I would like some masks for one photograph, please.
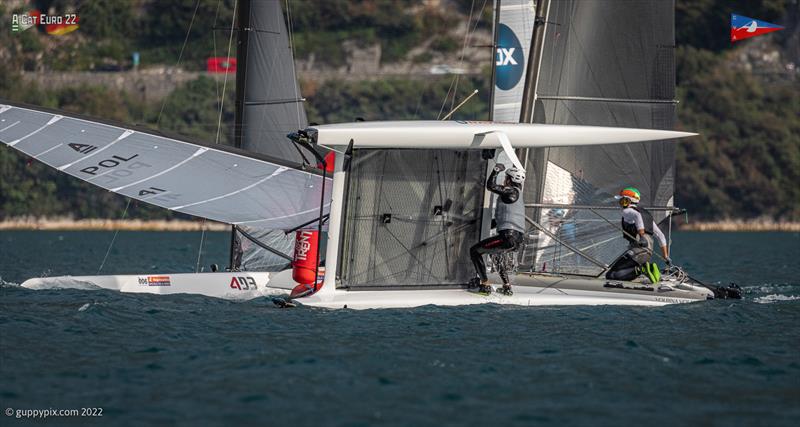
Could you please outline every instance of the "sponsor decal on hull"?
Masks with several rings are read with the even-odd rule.
[[[143,277],[141,276],[137,278],[140,285],[153,286],[171,286],[170,276],[149,276]]]

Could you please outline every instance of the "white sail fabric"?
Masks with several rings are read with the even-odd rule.
[[[535,22],[535,9],[533,0],[499,0],[499,19],[497,31],[497,43],[495,61],[495,83],[492,110],[492,120],[499,122],[518,122],[520,118],[522,100],[526,78],[528,59]]]
[[[245,271],[279,271],[290,268],[290,261],[285,258],[263,248],[237,231],[240,237],[242,253],[241,263],[238,268]],[[268,230],[257,227],[240,226],[246,233],[256,239],[262,244],[267,246],[278,252],[292,257],[295,244],[295,233],[286,234],[283,230]]]
[[[237,153],[232,148],[221,146],[206,146],[156,134],[150,131],[75,117],[62,113],[0,103],[0,141],[50,166],[107,190],[174,211],[236,225],[256,225],[277,229],[288,229],[319,217],[322,176],[285,166],[276,160]],[[330,192],[326,189],[326,209],[330,201]]]

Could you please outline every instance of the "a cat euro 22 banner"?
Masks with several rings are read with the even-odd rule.
[[[79,28],[79,16],[74,13],[69,13],[61,15],[48,15],[40,12],[34,9],[26,13],[16,13],[11,15],[11,31],[14,33],[21,32],[38,26],[44,29],[47,34],[60,36],[71,33]]]
[[[784,27],[774,24],[748,17],[735,14],[731,14],[731,25],[730,34],[731,42],[734,42],[784,29]]]

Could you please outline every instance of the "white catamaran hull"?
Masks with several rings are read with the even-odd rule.
[[[654,306],[702,301],[713,297],[713,293],[706,288],[686,283],[681,285],[665,283],[658,287],[632,282],[610,282],[598,279],[530,274],[516,275],[514,281],[514,295],[508,296],[495,292],[486,296],[461,288],[445,289],[337,290],[323,289],[313,295],[295,299],[296,303],[314,307],[359,309],[404,308],[432,305],[451,306],[494,303],[527,306],[586,305],[621,305]],[[286,270],[279,273],[255,272],[236,272],[86,276],[66,276],[28,279],[21,286],[32,289],[77,288],[82,289],[107,289],[133,293],[170,294],[197,294],[219,298],[243,300],[267,296],[287,297],[296,284],[291,278],[291,270]],[[491,277],[495,283],[498,277]]]
[[[287,295],[295,284],[291,279],[291,271],[287,270],[279,273],[257,272],[224,272],[202,273],[158,274],[79,276],[68,276],[33,278],[22,283],[23,287],[31,289],[55,289],[62,288],[85,289],[106,289],[132,293],[169,294],[195,294],[228,299],[251,299],[264,296],[279,295]]]

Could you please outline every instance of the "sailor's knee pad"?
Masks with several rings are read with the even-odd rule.
[[[650,261],[651,256],[653,252],[647,248],[634,248],[629,250],[629,254],[632,260],[633,260],[639,265],[643,265]]]

